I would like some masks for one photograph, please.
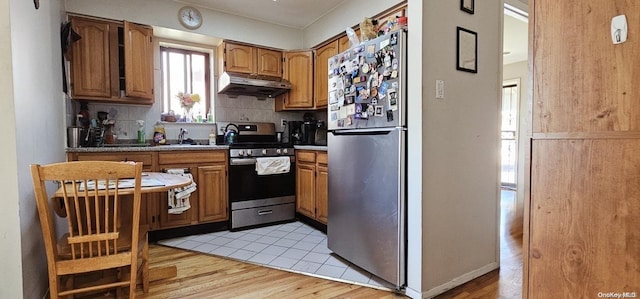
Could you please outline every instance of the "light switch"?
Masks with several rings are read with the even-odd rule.
[[[626,16],[624,15],[619,15],[611,19],[611,35],[613,44],[619,44],[625,42],[627,38],[627,32],[628,32]]]
[[[436,99],[444,99],[444,91],[445,93],[444,86],[444,80],[436,80]]]

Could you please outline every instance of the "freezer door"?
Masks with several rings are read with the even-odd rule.
[[[329,130],[355,129],[362,128],[406,127],[406,33],[403,29],[385,35],[363,43],[328,59],[329,72],[328,77],[328,86],[329,104],[327,109],[328,117],[327,125]]]
[[[405,130],[400,127],[391,129],[335,131],[328,134],[329,212],[327,232],[328,236],[328,247],[335,253],[362,268],[398,287],[405,285],[405,247],[406,243],[405,230],[405,200],[406,196],[405,179]]]

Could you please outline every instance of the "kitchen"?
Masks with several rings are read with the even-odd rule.
[[[118,7],[115,12],[106,9],[97,3],[88,3],[85,1],[78,1],[77,3],[73,1],[68,1],[66,4],[66,11],[74,11],[90,15],[99,15],[103,17],[114,19],[130,19],[135,20],[134,16],[128,16],[127,11],[124,7],[129,7],[123,3],[121,6],[113,6]],[[258,32],[255,37],[252,37],[250,41],[255,44],[281,48],[288,48],[292,49],[301,48],[300,44],[293,43],[289,41],[277,40],[282,38],[283,34],[272,34],[274,38],[267,38],[262,32]],[[147,126],[157,121],[160,111],[153,108],[146,112],[144,108],[135,107],[133,108],[127,108],[131,111],[119,111],[118,114],[121,115],[126,114],[132,116],[127,120],[134,121],[140,118],[144,119]],[[139,20],[140,23],[162,24],[164,22],[170,22],[174,23],[170,27],[178,28],[177,21],[175,21],[175,15],[166,13],[155,13],[149,15],[158,15],[155,17],[151,16],[141,17],[142,18],[149,18],[149,20]],[[365,12],[369,16],[373,15],[389,7],[389,3],[384,4],[377,4],[381,6],[375,9],[377,11]],[[255,102],[261,103],[253,99],[240,99],[242,104],[244,102],[248,108],[252,105],[256,105]],[[233,35],[233,32],[221,32],[225,29],[212,29],[210,28],[206,30],[222,30],[216,33],[216,36],[226,37],[223,35]],[[256,109],[266,113],[267,108],[269,113],[273,113],[272,106],[265,105]],[[107,107],[91,107],[91,111],[100,111],[104,110],[108,111]],[[245,115],[251,121],[261,121],[260,117],[249,116]],[[358,17],[348,22],[351,24],[357,23],[361,18]],[[65,132],[58,133],[53,133],[62,139],[63,141]],[[281,117],[274,118],[276,119],[269,121],[274,123],[279,124]],[[246,32],[246,30],[239,30],[240,32],[235,34],[236,36],[240,36]],[[294,31],[290,36],[301,36],[298,32]],[[137,7],[137,9],[150,9],[141,3],[142,7]],[[180,5],[171,5],[174,11],[178,9]],[[416,3],[417,10],[421,10],[422,4]],[[343,30],[341,29],[335,29],[331,35],[332,35]],[[213,20],[217,19],[212,16],[206,17],[204,18]],[[220,16],[214,13],[215,17],[225,19],[224,16]],[[176,136],[176,131],[166,134]],[[322,40],[322,37],[318,37],[316,43],[316,44]],[[219,120],[223,121],[225,119],[218,119],[218,115],[216,111],[216,120]],[[190,134],[195,134],[194,129],[190,129]],[[332,25],[335,27],[346,27],[341,25]],[[141,112],[146,117],[139,117]],[[412,276],[413,278],[422,276],[420,275]],[[196,123],[189,126],[198,126]],[[409,11],[409,16],[411,19],[411,12]],[[241,112],[238,116],[238,118],[242,116]],[[412,219],[418,219],[421,217],[415,217]],[[136,133],[133,129],[131,134]],[[238,120],[237,119],[229,119],[233,121]],[[53,83],[50,83],[54,90]],[[413,185],[410,181],[409,186]],[[38,111],[33,113],[37,115]],[[26,12],[28,8],[24,8]],[[412,285],[410,281],[408,285]],[[418,88],[419,83],[415,88]],[[135,9],[128,9],[131,10],[137,10]],[[138,111],[136,112],[130,112],[132,111]]]

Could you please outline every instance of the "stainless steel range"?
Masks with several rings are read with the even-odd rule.
[[[260,123],[232,122],[217,122],[219,130],[217,138],[218,144],[224,144],[226,130],[237,130],[235,137],[231,140],[229,159],[229,196],[231,211],[231,230],[235,230],[277,222],[289,221],[295,219],[295,155],[293,146],[276,142],[275,124],[271,123]],[[272,173],[269,168],[260,167],[266,162],[280,162]],[[287,165],[281,162],[288,160]],[[284,167],[288,166],[288,172]],[[261,164],[258,169],[257,164]]]

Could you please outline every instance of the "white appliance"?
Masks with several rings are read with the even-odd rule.
[[[407,132],[405,87],[406,67],[406,32],[402,29],[366,42],[329,59],[328,153],[329,191],[329,213],[327,229],[329,249],[343,258],[400,288],[406,285],[406,138]]]

